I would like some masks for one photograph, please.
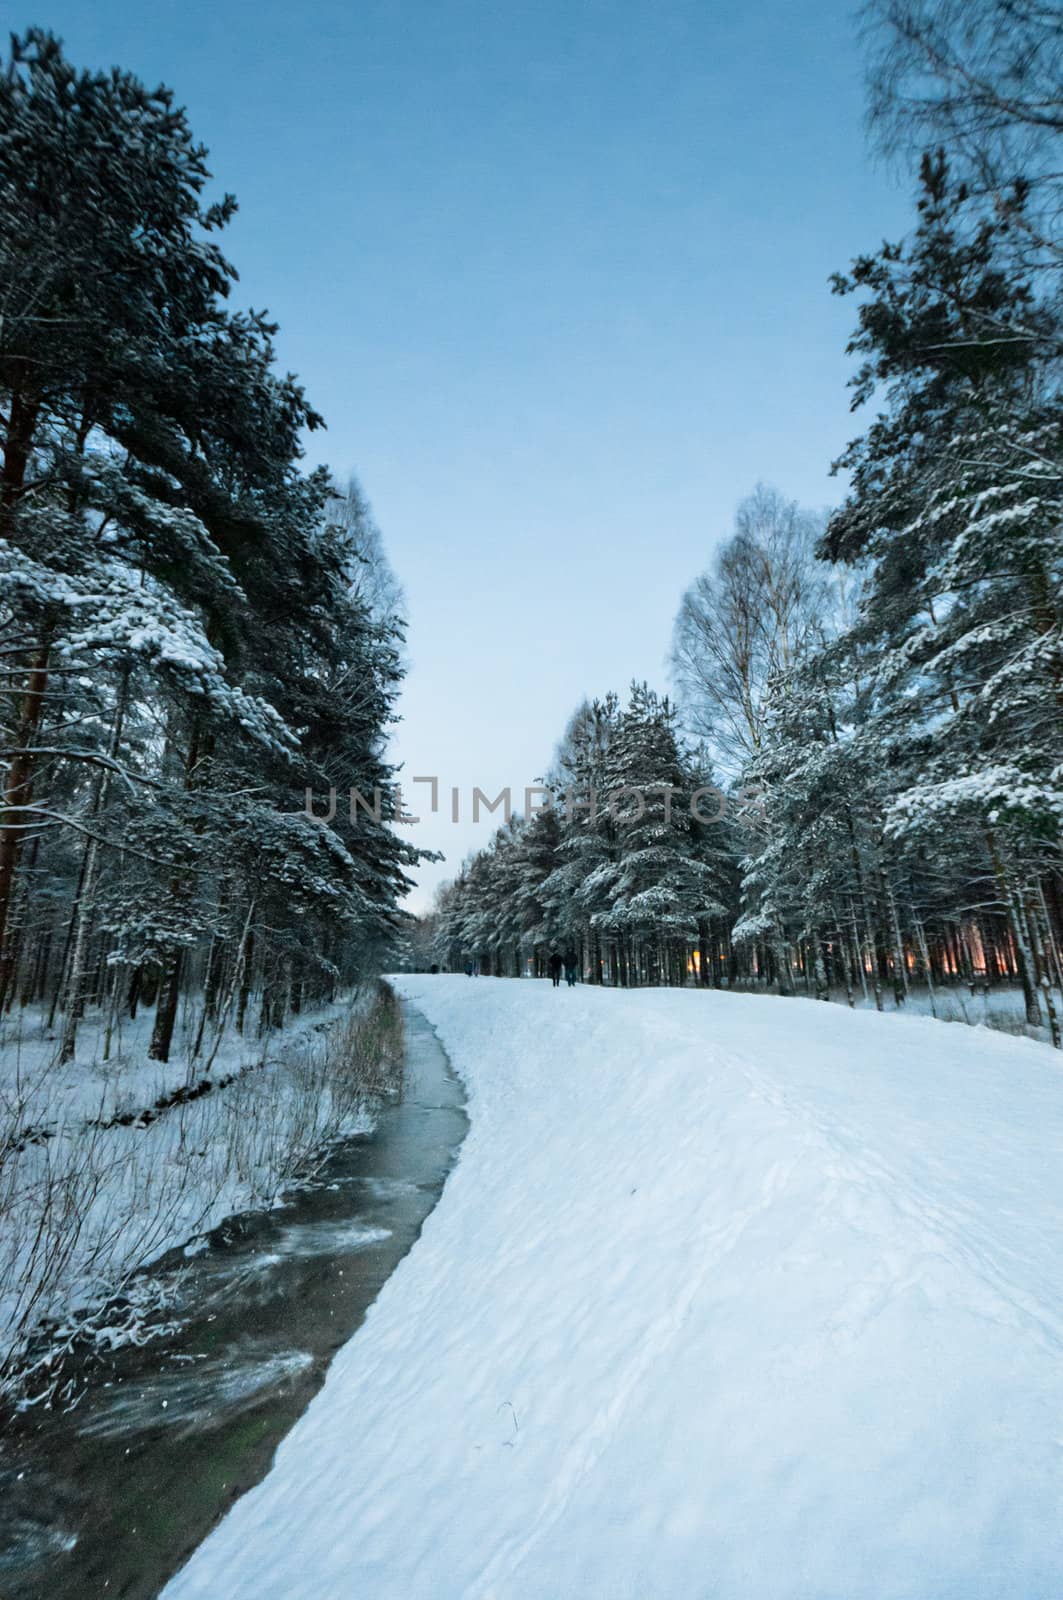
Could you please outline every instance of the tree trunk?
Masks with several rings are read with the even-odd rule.
[[[927,985],[932,1016],[937,1016],[936,1009],[933,976],[929,951],[922,922],[913,912],[913,925],[920,953],[920,958]]]
[[[239,986],[239,996],[236,1021],[237,1032],[242,1034],[244,1030],[246,1015],[251,993],[255,944],[253,932],[248,931],[246,939],[246,951]]]
[[[1030,1026],[1041,1026],[1042,1020],[1036,985],[1036,976],[1019,898],[994,836],[990,830],[986,830],[986,840],[1000,894],[1009,918],[1020,982],[1024,997],[1026,1020]]]
[[[20,844],[26,828],[26,811],[15,809],[28,807],[32,798],[33,759],[28,752],[40,723],[48,680],[48,668],[51,644],[47,635],[37,648],[29,664],[27,680],[15,733],[15,749],[4,779],[0,819],[0,1010],[6,997],[12,974],[12,952],[7,934]]]
[[[60,1058],[64,1062],[74,1059],[77,1023],[83,1012],[83,974],[99,854],[99,841],[94,836],[88,840],[81,868],[79,889],[75,904],[73,945]],[[117,697],[108,753],[111,760],[116,761],[120,749],[128,696],[129,672],[127,667],[123,672]],[[95,822],[106,804],[111,774],[106,769],[97,776],[89,815]]]
[[[171,955],[161,978],[155,1018],[148,1054],[150,1059],[164,1063],[168,1063],[179,1002],[184,950],[178,948]]]

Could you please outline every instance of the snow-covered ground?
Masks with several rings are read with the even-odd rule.
[[[136,1113],[153,1106],[158,1098],[207,1075],[215,1080],[232,1076],[269,1055],[277,1056],[346,1013],[351,1001],[348,997],[291,1021],[283,1031],[261,1038],[251,1025],[242,1036],[230,1028],[218,1041],[209,1030],[198,1058],[191,1053],[199,1015],[191,1008],[178,1020],[170,1062],[163,1064],[147,1058],[155,1009],[142,1007],[136,1019],[119,1018],[112,1037],[109,1059],[105,1061],[104,1022],[98,1013],[91,1013],[79,1029],[75,1060],[58,1064],[61,1026],[48,1027],[45,1011],[36,1006],[16,1010],[0,1022],[0,1114],[9,1120],[18,1109],[24,1127],[53,1127],[77,1118],[107,1120],[128,1112]]]
[[[1020,987],[1001,985],[975,991],[967,983],[957,983],[946,988],[936,987],[932,994],[923,986],[912,987],[901,1008],[895,1005],[891,989],[887,985],[883,992],[883,1009],[885,1013],[932,1016],[945,1021],[993,1028],[1050,1042],[1050,1032],[1046,1022],[1038,1030],[1026,1024],[1024,998]],[[855,1009],[874,1009],[875,1003],[871,996],[864,997],[858,991],[853,1001]],[[831,997],[834,1002],[844,1005],[848,1002],[844,990],[836,989]],[[822,1003],[816,997],[799,994],[795,998],[805,999],[814,1004]]]
[[[571,990],[529,981],[416,976],[397,982],[431,1019],[468,1087],[471,1128],[438,1207],[257,1489],[245,1496],[166,1590],[166,1600],[674,1600],[1053,1600],[1063,1591],[1063,1082],[1060,1055],[1034,1041],[922,1019],[716,992]]]

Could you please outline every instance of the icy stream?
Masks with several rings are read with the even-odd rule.
[[[276,1212],[228,1222],[185,1270],[174,1333],[144,1349],[121,1350],[74,1411],[37,1416],[0,1443],[0,1595],[5,1600],[82,1600],[96,1594],[150,1600],[236,1497],[265,1475],[276,1446],[321,1385],[330,1358],[358,1327],[379,1289],[412,1245],[439,1196],[467,1127],[462,1091],[433,1032],[420,1013],[404,1005],[407,1047],[404,1099],[384,1112],[373,1133],[346,1143],[319,1179]]]

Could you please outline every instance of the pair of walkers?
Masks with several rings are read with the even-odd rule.
[[[568,986],[574,986],[577,981],[578,973],[578,954],[569,948],[563,955],[554,950],[550,955],[548,965],[553,987],[559,987],[563,970]]]

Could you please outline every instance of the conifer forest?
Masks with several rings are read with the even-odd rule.
[[[1063,1589],[1063,198],[1063,12],[1054,0],[306,0],[192,0],[135,10],[118,0],[52,0],[52,15],[12,17],[0,58],[0,1590],[12,1600],[929,1600],[1056,1600]]]

